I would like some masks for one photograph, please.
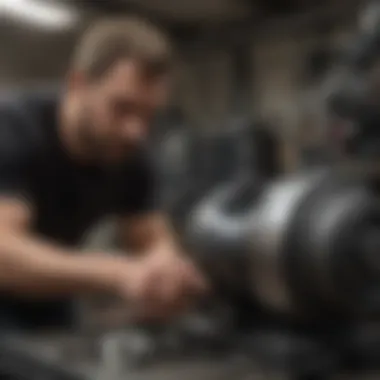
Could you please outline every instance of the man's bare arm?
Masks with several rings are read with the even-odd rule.
[[[125,249],[134,253],[144,253],[149,252],[158,248],[166,250],[173,253],[179,249],[179,245],[177,241],[176,235],[165,215],[158,213],[149,213],[145,214],[132,216],[126,216],[119,218],[118,225],[119,241],[121,246]]]
[[[120,240],[123,247],[127,247],[134,253],[141,254],[145,257],[153,257],[161,267],[164,274],[161,283],[157,283],[163,293],[170,299],[173,297],[178,297],[177,302],[186,304],[195,294],[207,292],[209,288],[209,284],[205,278],[198,270],[194,264],[183,255],[182,247],[179,243],[174,230],[171,228],[170,223],[162,214],[146,214],[145,216],[125,217],[120,219],[120,227],[121,239]]]
[[[25,296],[42,297],[73,295],[95,292],[106,292],[113,291],[115,275],[114,270],[116,266],[113,258],[95,254],[83,254],[71,251],[45,241],[30,233],[29,228],[32,216],[31,209],[24,203],[16,199],[0,199],[0,289]]]

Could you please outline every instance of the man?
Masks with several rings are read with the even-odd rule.
[[[147,317],[166,317],[182,310],[205,285],[199,273],[181,254],[168,224],[155,204],[156,192],[153,170],[144,147],[155,112],[164,105],[167,98],[172,67],[172,53],[167,39],[150,24],[134,19],[119,19],[100,22],[88,31],[78,45],[67,76],[65,89],[58,97],[34,91],[22,94],[7,95],[0,103],[0,289],[2,296],[0,303],[0,322],[5,326],[30,327],[54,325],[69,321],[70,297],[84,294],[100,293],[120,296]],[[86,231],[93,223],[106,214],[116,214],[119,218],[120,235],[124,250],[135,255],[105,255],[101,252],[81,254],[76,249]]]

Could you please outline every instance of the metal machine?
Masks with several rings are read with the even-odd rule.
[[[259,332],[260,340],[253,333],[252,343],[256,354],[266,350],[266,356],[273,366],[290,354],[294,373],[306,363],[300,358],[308,351],[310,355],[309,362],[319,363],[318,355],[329,356],[331,360],[338,358],[339,365],[350,362],[348,352],[364,366],[365,358],[371,355],[380,359],[379,319],[380,305],[380,206],[375,175],[355,173],[351,171],[328,169],[302,173],[275,180],[254,193],[251,183],[250,199],[244,201],[244,207],[232,212],[231,207],[242,202],[242,193],[232,186],[219,189],[204,199],[194,211],[189,223],[188,233],[195,251],[204,252],[203,259],[211,261],[210,255],[216,265],[208,265],[210,273],[219,271],[221,267],[229,267],[235,274],[234,284],[247,293],[257,302],[266,316],[265,321],[252,319],[252,331]],[[292,350],[276,355],[270,355],[271,350],[277,352],[276,343],[285,337]],[[215,273],[213,277],[223,282],[223,273]],[[239,260],[241,270],[236,273],[236,266],[231,264]],[[231,275],[224,280],[231,281]]]

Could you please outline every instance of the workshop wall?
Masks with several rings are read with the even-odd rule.
[[[323,46],[332,50],[342,48],[347,42],[353,30],[355,30],[352,22],[343,22],[328,31],[313,30],[285,29],[281,28],[273,30],[269,29],[254,40],[252,44],[252,55],[254,75],[252,85],[252,102],[255,106],[256,115],[270,122],[284,141],[284,165],[287,170],[294,170],[298,165],[299,151],[301,147],[322,142],[324,136],[323,123],[323,98],[321,94],[321,81],[310,83],[305,82],[304,74],[307,57],[313,50]]]
[[[24,27],[12,25],[0,25],[0,84],[3,86],[25,86],[48,82],[57,82],[64,74],[72,48],[75,36],[75,32],[61,33],[63,34],[46,33]]]
[[[181,76],[182,82],[179,87],[178,99],[191,125],[204,129],[219,128],[225,124],[225,120],[228,118],[230,109],[232,85],[232,61],[228,49],[210,47],[210,49],[204,49],[200,51],[189,51],[182,55],[181,72]]]
[[[304,137],[316,141],[319,137],[319,124],[315,115],[323,115],[319,108],[316,113],[318,89],[304,88],[300,74],[307,54],[311,48],[323,39],[325,44],[341,44],[349,28],[347,24],[341,24],[322,36],[320,31],[313,32],[309,30],[295,32],[290,28],[269,28],[259,33],[245,33],[247,54],[252,70],[247,77],[246,88],[240,89],[248,100],[239,110],[244,112],[246,116],[254,118],[260,117],[270,122],[285,141],[284,158],[285,166],[290,169],[295,167],[297,162],[297,146]],[[173,102],[183,109],[190,126],[203,129],[221,128],[226,125],[237,109],[235,102],[236,91],[233,42],[220,43],[207,42],[208,37],[206,34],[202,44],[181,45],[180,55],[181,61],[179,71],[180,80],[173,96]],[[3,88],[10,86],[22,86],[43,83],[59,82],[64,76],[77,35],[75,31],[63,33],[46,33],[0,24],[0,83]],[[309,102],[306,115],[304,104],[306,97]],[[311,134],[311,119],[315,125]],[[308,133],[302,133],[306,128]]]

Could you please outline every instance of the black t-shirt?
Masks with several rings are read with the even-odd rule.
[[[110,169],[80,165],[67,155],[59,139],[57,131],[57,121],[59,97],[54,91],[40,90],[2,95],[0,99],[0,195],[15,195],[25,198],[33,207],[34,215],[33,230],[38,234],[58,243],[71,246],[80,243],[91,226],[106,214],[136,214],[151,211],[156,205],[156,193],[153,167],[146,152],[141,151],[118,168]],[[11,311],[14,318],[27,315],[20,323],[44,325],[62,323],[70,316],[68,304],[57,300],[41,303],[5,298],[0,303],[0,310]]]

